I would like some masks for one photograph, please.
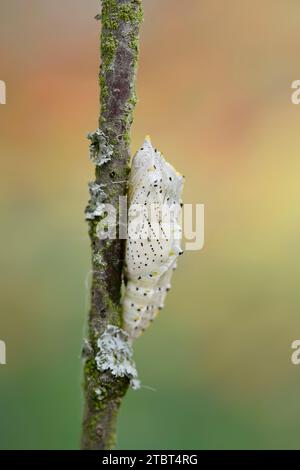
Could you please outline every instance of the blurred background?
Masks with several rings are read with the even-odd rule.
[[[118,449],[227,449],[300,448],[300,366],[291,365],[291,341],[300,338],[299,249],[300,107],[291,104],[291,81],[299,79],[300,3],[296,1],[248,0],[144,0],[145,19],[141,37],[141,52],[138,79],[138,102],[132,134],[132,151],[140,147],[145,134],[150,134],[155,144],[186,178],[184,202],[205,204],[205,246],[201,252],[187,252],[181,259],[166,306],[155,323],[136,344],[136,360],[144,389],[127,394],[119,417]],[[65,0],[7,0],[1,2],[0,26],[0,79],[7,83],[7,104],[0,106],[1,283],[0,338],[7,343],[7,366],[0,366],[0,449],[77,449],[79,442],[82,409],[80,348],[89,302],[90,249],[83,212],[88,198],[87,183],[93,179],[93,167],[89,160],[86,133],[98,127],[98,45],[99,23],[92,18],[99,12],[99,1]]]

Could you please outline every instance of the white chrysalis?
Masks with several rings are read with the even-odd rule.
[[[176,267],[177,256],[182,253],[180,242],[181,238],[181,196],[183,185],[183,178],[163,157],[152,145],[149,137],[146,137],[143,147],[136,154],[133,159],[129,184],[128,199],[129,204],[128,217],[128,236],[126,244],[125,274],[127,282],[123,305],[124,327],[131,339],[138,337],[148,327],[164,304],[166,294],[170,287],[170,283],[173,271]]]

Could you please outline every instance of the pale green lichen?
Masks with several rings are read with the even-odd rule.
[[[102,217],[104,213],[105,209],[105,204],[99,204],[97,203],[94,208],[89,207],[86,211],[86,217],[85,215],[86,220],[92,220],[99,217]]]
[[[94,182],[90,182],[89,185],[90,199],[87,207],[85,211],[85,216],[86,220],[93,220],[100,217],[103,217],[105,213],[105,206],[104,202],[105,202],[107,196],[104,190],[105,185]]]
[[[131,379],[137,379],[137,372],[133,356],[133,351],[131,343],[130,344],[128,334],[123,330],[113,325],[108,325],[103,333],[97,341],[97,345],[99,350],[95,358],[96,363],[99,371],[105,371],[110,370],[113,376],[118,377],[127,377]]]
[[[95,389],[95,393],[96,397],[100,402],[102,400],[104,396],[103,391],[100,387],[99,387]]]
[[[109,142],[108,138],[102,130],[98,128],[95,132],[87,134],[87,138],[91,141],[89,148],[90,156],[91,161],[97,166],[102,166],[112,160],[113,152],[113,146]]]
[[[99,202],[103,202],[105,201],[107,196],[105,190],[104,192],[104,188],[107,186],[103,184],[99,184],[95,182],[90,182],[89,185],[89,190],[91,195],[99,200]]]
[[[141,384],[140,380],[136,379],[137,378],[132,378],[130,382],[130,385],[133,390],[139,390],[141,388]]]

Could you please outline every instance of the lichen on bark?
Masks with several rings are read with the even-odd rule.
[[[89,135],[92,154],[95,158],[95,180],[90,186],[91,199],[87,209],[92,255],[92,270],[91,305],[88,321],[88,330],[84,348],[84,382],[85,404],[82,439],[82,449],[111,449],[115,443],[116,419],[119,407],[129,385],[131,377],[127,376],[115,376],[111,370],[99,370],[97,364],[99,339],[109,325],[122,328],[121,288],[124,253],[124,239],[100,239],[97,235],[97,227],[102,217],[99,203],[111,203],[118,210],[119,196],[126,195],[129,170],[130,148],[130,132],[136,100],[135,81],[139,47],[139,31],[143,16],[141,0],[102,0],[101,19],[102,26],[100,46],[101,62],[99,78],[101,110],[97,132]]]

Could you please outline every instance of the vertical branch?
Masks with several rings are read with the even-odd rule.
[[[91,141],[90,150],[92,159],[96,165],[95,182],[90,185],[91,198],[86,211],[86,217],[89,221],[89,230],[92,254],[92,272],[91,305],[88,323],[88,338],[85,343],[84,352],[85,363],[84,375],[85,404],[82,441],[82,449],[110,449],[115,443],[116,418],[121,401],[127,390],[130,378],[115,375],[109,370],[102,371],[97,368],[98,341],[108,325],[122,326],[122,315],[120,302],[124,251],[124,240],[114,239],[100,240],[96,232],[107,214],[101,212],[102,203],[114,205],[118,221],[118,210],[119,197],[126,194],[129,170],[130,146],[130,132],[136,100],[135,87],[135,80],[139,43],[139,30],[142,19],[142,11],[141,0],[102,0],[101,20],[102,24],[101,41],[101,64],[100,68],[101,108],[99,127],[95,133],[88,135]]]

